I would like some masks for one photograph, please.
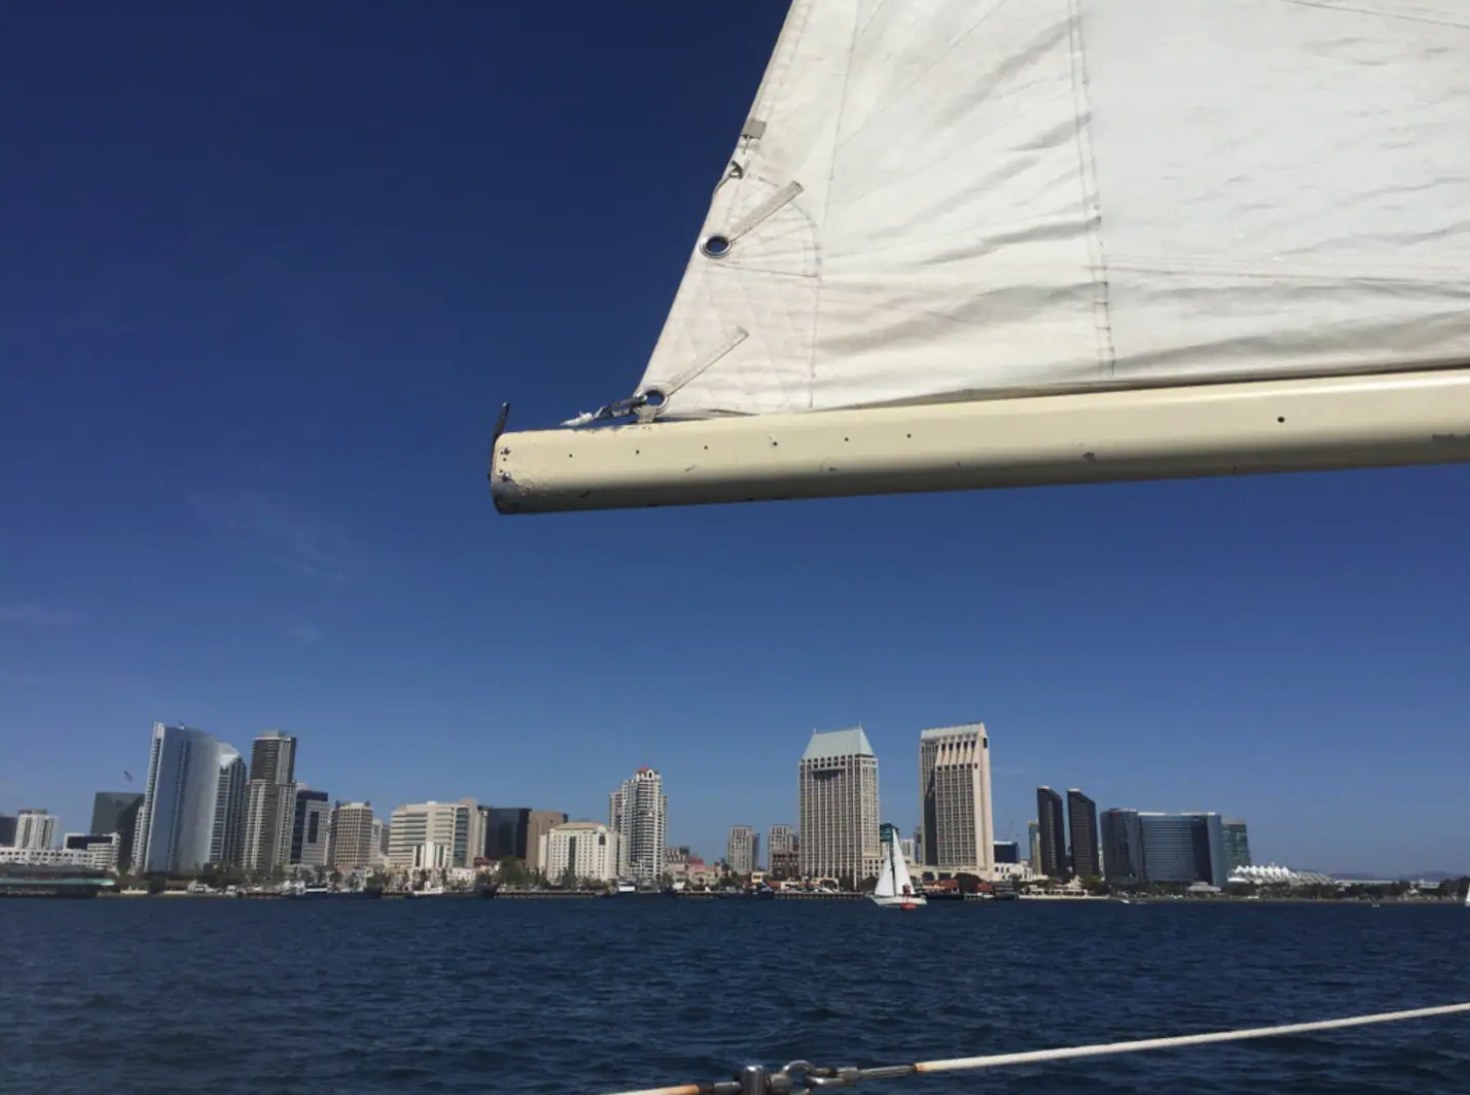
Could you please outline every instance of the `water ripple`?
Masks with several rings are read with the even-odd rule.
[[[1458,973],[1470,967],[1470,934],[1463,910],[1439,908],[1148,906],[1084,905],[933,906],[914,916],[894,916],[863,905],[633,900],[607,902],[236,902],[151,899],[86,902],[0,902],[0,1092],[69,1095],[220,1092],[246,1095],[456,1093],[571,1095],[726,1076],[743,1061],[804,1058],[843,1064],[875,1064],[1258,1025],[1447,1002],[1470,995]],[[1157,1091],[1430,1095],[1470,1091],[1470,1020],[1447,1020],[959,1077],[896,1081],[873,1090],[936,1095],[980,1090],[1031,1095]]]

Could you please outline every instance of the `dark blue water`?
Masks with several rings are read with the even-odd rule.
[[[935,906],[907,916],[856,904],[643,900],[560,902],[480,901],[258,901],[158,899],[0,902],[0,1090],[7,1094],[408,1092],[583,1093],[723,1078],[745,1060],[877,1064],[1293,1021],[1470,999],[1470,913],[1455,907],[1068,905]],[[1470,1093],[1470,1017],[969,1076],[900,1079],[860,1090],[931,1095],[949,1092]]]

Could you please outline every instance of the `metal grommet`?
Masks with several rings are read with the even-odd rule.
[[[668,398],[667,393],[657,388],[650,388],[638,392],[635,396],[637,402],[634,408],[634,415],[640,422],[651,422],[661,413],[665,406]]]
[[[718,234],[713,234],[705,239],[700,246],[701,252],[708,257],[715,258],[721,258],[729,253],[733,245],[732,241],[728,237]]]

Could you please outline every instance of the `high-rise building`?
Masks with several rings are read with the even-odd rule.
[[[135,792],[98,792],[94,797],[90,834],[117,833],[119,837],[117,866],[119,871],[126,871],[131,868],[133,846],[138,816],[145,796]]]
[[[1067,871],[1066,830],[1062,797],[1048,785],[1037,788],[1037,803],[1040,839],[1041,874],[1051,877],[1065,877]]]
[[[280,731],[266,731],[253,741],[248,784],[243,864],[247,870],[258,873],[268,873],[288,865],[296,802],[295,767],[297,739]]]
[[[768,866],[772,874],[782,878],[794,877],[800,873],[798,842],[795,830],[789,825],[780,824],[770,826],[768,833]]]
[[[298,786],[294,805],[289,863],[294,866],[311,867],[326,867],[330,827],[329,798],[326,792]]]
[[[156,723],[153,728],[148,771],[144,787],[144,800],[138,812],[131,858],[133,870],[140,873],[195,871],[209,861],[219,783],[219,744],[213,736],[198,729]]]
[[[495,860],[515,858],[525,861],[531,856],[527,843],[529,819],[532,811],[528,808],[502,808],[488,807],[485,812],[485,857]]]
[[[800,871],[807,877],[849,878],[856,884],[877,874],[880,867],[878,762],[864,731],[860,728],[813,733],[799,763]]]
[[[983,722],[923,731],[920,735],[919,762],[924,865],[938,871],[952,874],[966,872],[989,878],[994,872],[991,776],[988,737]]]
[[[1125,809],[1109,809],[1102,812],[1100,825],[1103,850],[1104,877],[1108,883],[1118,885],[1134,885],[1144,882],[1142,831],[1138,811]]]
[[[731,872],[737,875],[750,875],[758,869],[759,857],[759,835],[753,827],[741,825],[731,827],[728,837],[726,861]]]
[[[994,843],[994,860],[995,864],[1016,865],[1020,864],[1020,849],[1017,841],[999,841]]]
[[[1041,874],[1040,825],[1037,819],[1028,820],[1028,849],[1029,861],[1032,871],[1037,874]]]
[[[1222,819],[1218,813],[1170,813],[1112,809],[1102,814],[1103,858],[1107,881],[1122,884],[1145,883],[1205,883],[1223,887],[1230,871]]]
[[[546,873],[546,869],[542,854],[543,845],[542,838],[552,827],[568,822],[568,815],[562,811],[532,809],[528,812],[525,831],[525,864],[531,871]]]
[[[456,866],[471,867],[485,856],[486,818],[486,808],[482,807],[472,798],[463,798],[459,804],[467,808],[467,826],[463,848],[455,848],[453,853],[459,861]]]
[[[0,848],[6,848],[13,847],[16,835],[17,823],[15,816],[0,814]]]
[[[1169,882],[1184,883],[1202,882],[1223,887],[1229,874],[1221,815],[1214,813],[1174,813],[1140,812],[1139,818],[1142,835],[1144,876],[1149,883]]]
[[[446,803],[432,802],[400,806],[393,811],[389,835],[389,863],[396,868],[411,868],[424,859],[424,845],[443,850],[444,866],[455,867],[472,866],[469,856],[472,821],[478,818],[478,810],[472,802]]]
[[[36,850],[52,849],[55,845],[56,827],[56,818],[43,809],[28,808],[18,811],[16,822],[16,832],[13,845],[19,849]]]
[[[210,862],[222,866],[234,868],[243,865],[248,780],[245,763],[240,753],[231,746],[221,742],[216,803],[211,843]]]
[[[1223,824],[1224,849],[1228,874],[1242,867],[1252,866],[1252,861],[1248,838],[1246,821],[1238,819],[1224,819]]]
[[[606,883],[614,880],[617,876],[619,834],[606,825],[589,821],[560,823],[552,827],[540,839],[544,849],[540,856],[546,863],[545,872],[552,882],[559,883],[571,876],[578,883]]]
[[[1073,788],[1067,791],[1068,824],[1071,848],[1071,866],[1073,874],[1079,878],[1101,878],[1097,809],[1094,801],[1079,789]]]
[[[262,780],[279,784],[290,784],[295,782],[295,763],[298,743],[295,737],[277,730],[264,732],[256,737],[253,743],[249,775],[251,781]]]
[[[366,802],[338,802],[333,811],[330,829],[330,846],[328,865],[342,872],[371,868],[377,858],[373,841],[376,824],[371,804]]]
[[[654,768],[643,766],[617,790],[610,795],[610,829],[620,835],[617,850],[622,859],[618,866],[620,876],[644,883],[658,883],[664,872],[664,853],[667,830],[667,799],[664,794],[661,775]]]
[[[252,779],[247,783],[246,817],[244,840],[243,867],[250,872],[266,874],[287,866],[289,858],[297,788],[294,783],[281,784],[265,780]]]

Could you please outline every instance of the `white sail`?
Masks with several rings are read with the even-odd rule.
[[[520,512],[1470,461],[1470,10],[1465,0],[795,0],[637,392],[607,412],[636,410],[640,423],[625,429],[529,431],[499,436],[491,463],[492,492],[501,511]]]
[[[899,896],[913,895],[915,891],[905,858],[898,842],[895,840],[890,843],[890,859],[893,865],[895,891]]]
[[[878,879],[874,892],[874,896],[880,898],[892,898],[900,893],[899,883],[895,873],[891,842],[885,842],[883,856]]]
[[[716,191],[693,254],[639,391],[662,392],[666,418],[788,412],[1058,391],[1421,368],[1470,361],[1470,6],[1453,0],[795,0],[724,181]]]

